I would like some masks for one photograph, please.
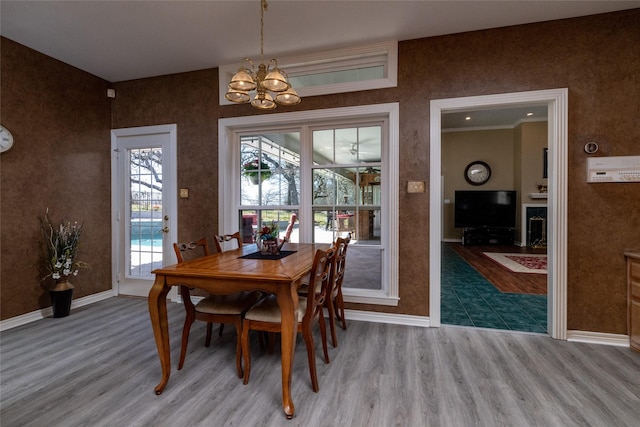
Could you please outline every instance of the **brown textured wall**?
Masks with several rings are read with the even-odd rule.
[[[64,216],[84,222],[85,226],[78,255],[80,259],[89,263],[92,268],[83,271],[71,281],[75,284],[74,299],[111,289],[110,238],[110,102],[106,96],[107,82],[2,37],[1,42],[1,85],[0,122],[14,134],[15,142],[14,147],[1,155],[0,171],[1,177],[1,293],[0,304],[1,318],[5,319],[50,306],[49,296],[40,280],[39,274],[41,237],[38,218],[49,208],[54,220],[60,220]]]
[[[218,158],[217,135],[217,88],[218,74],[217,69],[185,73],[117,83],[112,115],[114,129],[121,128],[175,123],[177,126],[178,188],[189,188],[189,199],[178,199],[178,240],[198,239],[203,236],[211,237],[217,232],[218,214],[218,185],[217,166]],[[208,242],[213,248],[213,240]]]
[[[433,99],[569,87],[569,269],[568,280],[569,294],[568,313],[570,329],[626,333],[623,250],[640,247],[639,218],[639,184],[622,184],[587,185],[584,179],[585,155],[581,149],[586,141],[595,140],[600,143],[602,155],[637,155],[638,128],[634,122],[638,114],[640,60],[638,46],[640,41],[639,10],[409,41],[399,43],[399,79],[398,88],[307,98],[299,106],[279,111],[325,108],[400,101],[400,302],[397,308],[351,304],[352,308],[419,315],[428,315],[428,250],[424,243],[428,238],[428,193],[407,195],[403,184],[408,180],[429,180],[429,100]],[[217,81],[213,75],[207,85],[199,88],[190,74],[186,74],[188,90],[180,95],[188,107],[206,97],[213,127],[218,117],[231,117],[261,113],[246,105],[221,107],[216,104]],[[115,122],[131,125],[154,124],[173,121],[173,116],[158,112],[154,120],[128,120],[132,115],[131,108],[120,110],[132,90],[146,102],[166,77],[118,84],[121,95],[116,104]],[[198,234],[216,215],[211,211],[211,218],[198,219],[196,227],[181,220],[181,233]],[[200,153],[181,150],[180,167],[199,162]],[[163,106],[168,109],[175,108],[176,97],[165,97]],[[203,188],[212,202],[217,198],[215,188]],[[217,136],[212,134],[204,137],[215,146]]]
[[[569,91],[569,148],[568,329],[625,334],[626,330],[625,284],[623,251],[640,247],[640,184],[586,184],[585,179],[586,154],[581,150],[585,142],[594,140],[600,144],[600,155],[638,155],[640,100],[640,8],[616,13],[401,42],[399,46],[400,71],[397,88],[306,98],[298,107],[278,108],[278,112],[400,101],[400,302],[398,307],[351,305],[352,308],[418,315],[428,315],[428,229],[429,194],[406,194],[404,184],[408,179],[429,181],[429,100],[434,99],[567,87]],[[194,196],[179,203],[180,237],[211,233],[217,225],[217,177],[215,173],[217,158],[217,119],[262,113],[247,106],[217,106],[217,69],[196,72],[118,83],[113,109],[113,128],[173,123],[178,123],[179,187],[189,187]],[[3,244],[5,206],[3,202]],[[4,192],[5,170],[2,174]]]

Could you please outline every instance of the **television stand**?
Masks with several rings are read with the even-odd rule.
[[[462,245],[489,245],[493,244],[506,245],[514,245],[514,228],[508,227],[469,227],[463,229],[463,234]]]

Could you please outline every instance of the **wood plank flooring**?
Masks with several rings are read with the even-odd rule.
[[[296,348],[292,388],[297,415],[288,422],[281,411],[279,354],[262,354],[253,336],[251,381],[246,386],[236,377],[233,355],[235,338],[233,328],[226,328],[222,337],[215,337],[210,348],[203,347],[204,324],[195,322],[184,369],[176,372],[180,333],[184,317],[182,305],[168,303],[173,372],[164,393],[157,397],[152,390],[160,378],[160,369],[145,299],[116,297],[74,310],[69,317],[57,319],[48,318],[1,333],[0,400],[0,422],[3,427],[144,426],[164,427],[201,426],[430,426],[639,426],[640,417],[640,354],[625,348],[559,341],[536,334],[501,332],[458,327],[424,328],[350,321],[348,331],[339,330],[339,348],[330,348],[331,364],[324,364],[317,341],[317,354],[320,393],[311,392],[305,349],[300,338]]]
[[[457,253],[461,256],[488,280],[502,292],[535,294],[542,295],[547,294],[547,274],[539,274],[515,273],[504,268],[495,262],[483,255],[483,252],[514,253],[546,253],[545,249],[531,249],[526,247],[493,245],[487,246],[465,246],[459,243],[450,243],[446,243]]]

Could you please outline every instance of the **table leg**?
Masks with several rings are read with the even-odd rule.
[[[292,285],[285,290],[284,289],[277,294],[277,301],[279,305],[281,313],[281,344],[282,366],[282,385],[283,407],[287,419],[291,419],[294,415],[295,411],[294,405],[291,396],[291,379],[297,331],[297,318],[296,314],[298,306],[298,297],[296,287]]]
[[[162,371],[162,378],[159,384],[155,388],[156,395],[160,395],[163,391],[169,379],[170,373],[170,350],[166,301],[166,297],[171,287],[165,285],[165,277],[161,275],[156,275],[156,279],[150,291],[148,299],[149,312]]]

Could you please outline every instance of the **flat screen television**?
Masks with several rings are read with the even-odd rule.
[[[496,227],[504,228],[514,228],[516,221],[516,191],[506,190],[500,191],[455,191],[455,228],[462,228]]]

